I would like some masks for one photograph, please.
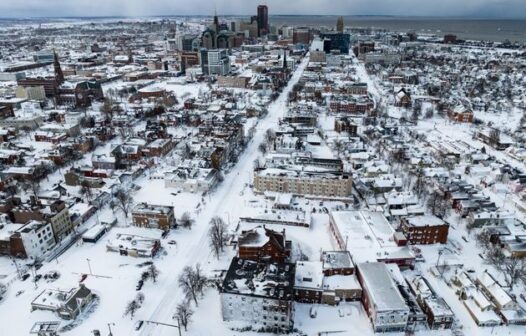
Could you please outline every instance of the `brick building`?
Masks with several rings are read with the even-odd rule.
[[[132,211],[133,225],[141,227],[152,228],[160,229],[166,232],[176,224],[173,207],[167,206],[163,206],[151,205],[144,203],[139,203]]]
[[[438,243],[443,244],[447,244],[449,225],[440,218],[433,216],[424,215],[420,216],[402,218],[400,228],[406,237],[409,244],[434,244]]]
[[[285,229],[281,232],[274,231],[260,226],[248,231],[243,231],[238,241],[239,250],[238,254],[240,258],[249,260],[262,261],[266,261],[270,260],[274,262],[281,263],[285,262],[290,257],[291,249],[291,240],[286,240]]]

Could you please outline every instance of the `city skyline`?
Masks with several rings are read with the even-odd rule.
[[[365,16],[452,17],[495,18],[511,18],[522,19],[526,18],[526,2],[518,0],[470,0],[460,3],[453,0],[446,0],[439,3],[428,3],[424,5],[415,0],[378,0],[372,4],[365,0],[356,0],[351,2],[343,0],[334,0],[329,8],[324,1],[316,0],[300,0],[292,2],[283,2],[275,0],[266,1],[220,0],[213,1],[203,0],[197,0],[190,3],[176,3],[172,1],[162,0],[146,4],[142,1],[136,0],[110,0],[102,2],[98,1],[95,7],[93,1],[83,0],[72,1],[58,0],[45,1],[37,0],[26,1],[22,3],[12,0],[4,0],[0,5],[0,17],[8,18],[31,17],[126,16],[186,15],[213,15],[215,9],[221,15],[252,15],[257,4],[266,4],[269,8],[269,15],[354,15]]]

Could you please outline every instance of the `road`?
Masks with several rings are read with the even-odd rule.
[[[196,219],[193,231],[194,242],[178,242],[180,250],[176,255],[170,257],[174,259],[173,269],[160,271],[170,272],[169,278],[164,282],[162,299],[151,312],[143,312],[139,318],[166,323],[173,323],[172,317],[176,306],[183,300],[183,294],[178,285],[177,280],[184,267],[193,266],[198,263],[204,265],[209,260],[210,254],[207,234],[209,221],[215,216],[223,217],[226,222],[225,214],[243,204],[241,193],[245,184],[249,182],[253,171],[253,163],[259,154],[258,147],[264,140],[266,130],[270,128],[277,128],[279,119],[287,110],[288,95],[295,84],[297,84],[308,62],[308,58],[305,58],[295,71],[287,86],[276,100],[269,105],[267,116],[259,121],[255,134],[237,163],[231,171],[226,175],[224,180],[213,195],[210,200]],[[149,324],[144,326],[140,333],[141,336],[150,336],[173,335],[175,331],[171,328]],[[230,230],[235,226],[236,220],[232,218]],[[129,333],[131,336],[135,331]]]

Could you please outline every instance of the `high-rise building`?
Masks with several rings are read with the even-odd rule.
[[[181,34],[176,37],[175,41],[175,48],[180,51],[190,51],[194,50],[194,41],[197,37],[195,35],[187,34]]]
[[[230,71],[230,60],[226,50],[222,49],[211,50],[201,49],[201,63],[202,71],[204,75],[218,75],[222,76],[227,75]]]
[[[310,44],[310,39],[311,41],[312,35],[310,29],[306,27],[295,27],[293,31],[293,43],[296,44],[302,44],[306,45]]]
[[[319,35],[324,41],[324,50],[327,54],[334,50],[338,50],[342,54],[348,54],[350,47],[350,34],[344,33],[323,33]]]
[[[344,21],[342,16],[340,16],[337,21],[336,29],[338,31],[336,32],[343,33],[344,29]]]
[[[265,35],[269,33],[268,7],[265,5],[259,5],[257,9],[258,34],[260,37]]]

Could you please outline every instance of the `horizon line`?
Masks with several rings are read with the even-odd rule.
[[[271,14],[268,18],[277,17],[338,17],[340,16],[347,17],[393,18],[416,18],[423,19],[427,18],[440,19],[461,19],[484,20],[526,20],[526,17],[496,16],[459,15],[450,15],[446,16],[442,15],[438,16],[428,15],[408,15],[386,14],[356,14],[352,15],[330,14]],[[45,16],[4,16],[0,15],[0,20],[6,20],[10,19],[15,20],[53,19],[84,19],[125,18],[157,18],[180,17],[200,17],[204,18],[209,17],[213,17],[213,15],[193,14],[184,14],[180,15],[172,14],[152,14],[150,15],[85,15],[87,16],[75,15]],[[218,17],[249,17],[253,14],[219,14]]]

